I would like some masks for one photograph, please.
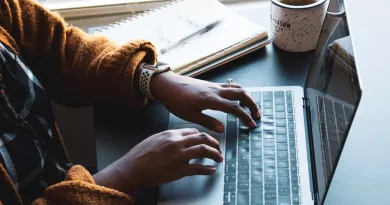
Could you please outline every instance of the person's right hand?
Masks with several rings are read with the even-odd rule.
[[[180,179],[187,176],[196,175],[209,175],[215,173],[216,168],[211,166],[206,166],[199,164],[189,164],[190,159],[205,158],[209,158],[219,163],[223,161],[223,157],[220,150],[218,141],[212,137],[195,129],[180,129],[178,130],[170,130],[156,134],[144,140],[135,147],[123,157],[94,176],[96,183],[108,187],[113,188],[126,193],[131,194],[140,189],[155,187],[166,183]]]

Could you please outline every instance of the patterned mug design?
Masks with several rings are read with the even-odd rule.
[[[325,17],[328,4],[329,4],[329,0],[319,0],[313,4],[302,6],[292,6],[280,3],[278,0],[272,0],[271,12],[272,34],[274,44],[281,49],[293,52],[303,52],[312,50],[316,48],[317,43]]]

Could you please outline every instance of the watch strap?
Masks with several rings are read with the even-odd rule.
[[[153,75],[156,74],[168,71],[170,70],[170,67],[168,65],[161,63],[154,66],[148,64],[142,63],[140,66],[141,72],[139,82],[139,88],[143,96],[144,96],[149,99],[154,99],[150,91],[150,82]]]

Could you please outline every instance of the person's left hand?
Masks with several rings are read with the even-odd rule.
[[[220,133],[224,131],[224,127],[222,123],[216,119],[202,113],[202,111],[207,109],[223,111],[224,112],[233,114],[245,122],[248,126],[252,128],[256,126],[255,120],[259,120],[261,117],[258,107],[249,94],[236,83],[229,88],[221,84],[213,83],[176,74],[172,72],[166,72],[152,77],[150,85],[150,91],[154,98],[163,104],[171,112],[184,120],[199,124],[209,129]],[[238,101],[250,109],[251,113],[247,113],[237,102]]]

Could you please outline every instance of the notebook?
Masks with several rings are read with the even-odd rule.
[[[175,73],[194,76],[214,67],[209,64],[220,65],[244,54],[262,47],[269,43],[268,34],[267,30],[263,27],[241,16],[221,3],[217,0],[174,0],[162,6],[128,18],[116,23],[94,31],[93,34],[103,35],[115,41],[120,45],[136,39],[143,39],[151,41],[156,47],[159,53],[158,60],[169,64]]]

